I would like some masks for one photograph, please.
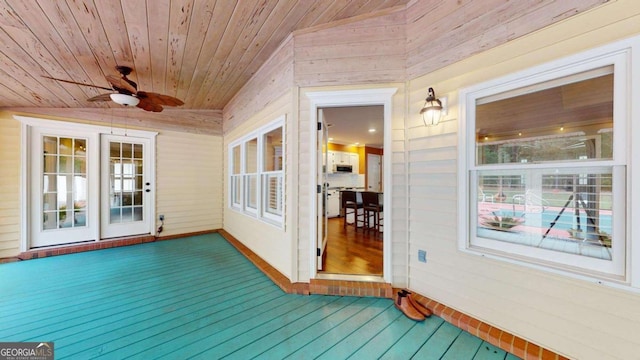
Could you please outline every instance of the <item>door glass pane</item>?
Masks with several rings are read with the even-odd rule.
[[[71,173],[72,171],[72,156],[66,156],[62,155],[58,157],[59,163],[58,173]]]
[[[64,155],[72,155],[73,147],[73,139],[71,138],[60,138],[59,147],[59,154]]]
[[[56,173],[57,171],[57,158],[58,160],[57,154],[47,154],[49,155],[44,155],[44,160],[43,171],[46,173]]]
[[[78,157],[74,159],[74,172],[77,173],[86,173],[86,158],[82,157]]]
[[[76,211],[74,214],[74,221],[77,227],[78,226],[86,226],[86,211]]]
[[[58,141],[56,137],[47,136],[43,136],[43,148],[44,154],[57,154],[57,147]]]
[[[82,139],[75,139],[74,142],[74,155],[79,156],[86,156],[86,140]]]
[[[123,158],[132,159],[133,157],[132,151],[133,147],[133,144],[127,143],[121,143],[122,149],[122,156]]]
[[[137,206],[133,208],[133,221],[142,221],[143,219],[143,208],[139,206]]]
[[[43,204],[42,227],[45,231],[61,228],[86,227],[87,192],[88,194],[86,170],[87,165],[86,152],[87,139],[68,138],[49,136],[42,137],[43,144],[42,193]],[[79,212],[76,217],[73,212]]]
[[[143,220],[143,213],[142,209],[143,203],[143,161],[142,157],[143,151],[143,145],[123,142],[110,142],[110,172],[109,176],[110,182],[110,223],[123,223]]]

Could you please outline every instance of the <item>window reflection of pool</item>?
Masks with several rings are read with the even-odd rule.
[[[525,212],[504,208],[482,212],[477,230],[477,236],[485,238],[568,253],[603,259],[611,260],[610,248],[611,244],[612,214],[610,210],[601,210],[598,215],[597,228],[594,228],[587,216],[586,212],[582,208],[577,215],[572,207],[561,212],[561,208],[546,208],[541,212]],[[496,216],[503,218],[521,218],[524,222],[507,231],[501,231],[483,225],[483,219],[491,218]],[[574,231],[578,228],[582,231]]]

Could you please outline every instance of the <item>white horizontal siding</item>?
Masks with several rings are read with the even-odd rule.
[[[295,280],[293,260],[295,261],[292,233],[291,214],[296,210],[297,203],[292,202],[292,180],[295,176],[290,170],[292,157],[291,134],[291,123],[295,117],[292,114],[292,104],[293,98],[290,88],[284,95],[270,100],[269,105],[262,109],[253,109],[257,111],[244,121],[235,123],[232,129],[225,133],[223,152],[223,158],[224,188],[220,191],[224,196],[224,221],[223,228],[268,263],[291,280]],[[285,220],[286,224],[284,228],[270,224],[246,214],[241,213],[229,207],[228,170],[228,144],[263,126],[273,122],[281,116],[285,116],[285,198]],[[229,117],[234,117],[237,115],[230,112]],[[247,115],[243,110],[237,114]]]
[[[165,216],[164,230],[161,236],[212,230],[222,228],[222,208],[223,200],[221,195],[223,190],[222,173],[222,136],[217,136],[170,132],[162,132],[157,136],[156,201],[156,214]]]
[[[0,258],[17,256],[19,254],[20,242],[20,132],[20,123],[13,119],[11,115],[5,112],[0,112],[0,200],[0,234]]]

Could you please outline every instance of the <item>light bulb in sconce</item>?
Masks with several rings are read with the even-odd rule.
[[[433,126],[437,125],[440,121],[442,117],[444,112],[444,108],[441,100],[436,98],[433,88],[429,88],[427,97],[424,105],[420,112],[422,116],[425,126]]]

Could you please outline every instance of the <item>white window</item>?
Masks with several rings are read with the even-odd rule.
[[[230,207],[249,215],[254,216],[264,221],[278,225],[283,225],[284,191],[284,149],[283,134],[284,116],[272,123],[249,134],[229,145],[229,181]]]
[[[462,90],[460,94],[461,112],[460,153],[460,221],[464,226],[460,238],[461,249],[486,254],[512,261],[618,281],[628,281],[628,189],[629,179],[627,137],[631,124],[629,118],[632,43],[620,43]]]

